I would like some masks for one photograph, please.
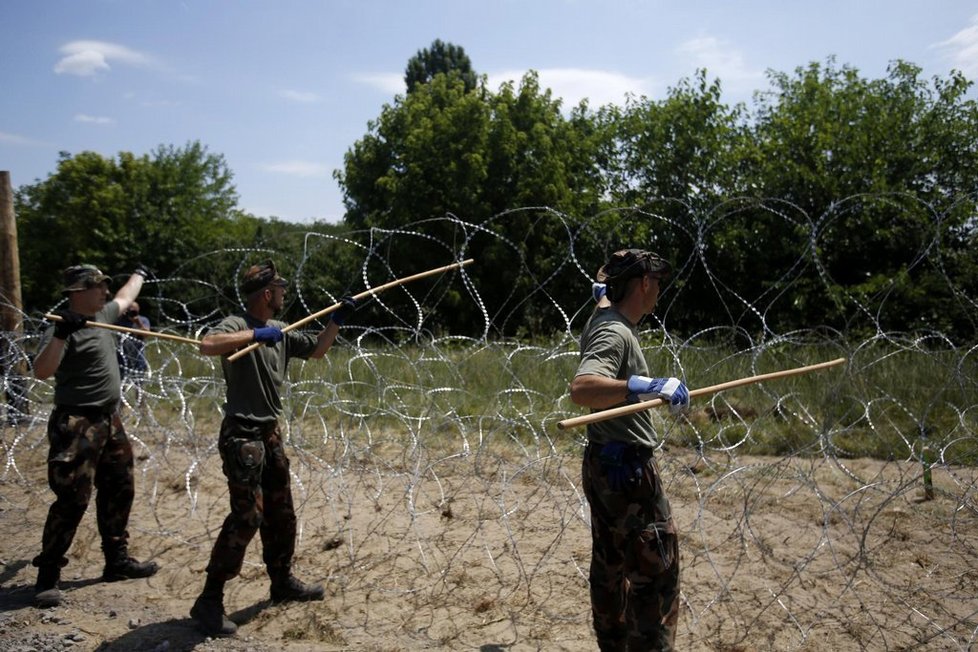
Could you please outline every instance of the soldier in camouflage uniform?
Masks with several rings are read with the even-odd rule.
[[[50,507],[43,532],[41,553],[31,562],[39,569],[35,592],[35,604],[44,607],[59,605],[62,598],[58,585],[61,569],[69,561],[65,557],[90,500],[94,484],[96,491],[97,525],[106,562],[102,578],[107,582],[152,576],[159,567],[155,562],[139,562],[128,555],[128,522],[134,495],[133,452],[118,412],[121,393],[120,373],[116,357],[115,338],[109,330],[85,326],[87,321],[112,324],[137,297],[147,272],[139,267],[109,302],[108,277],[90,264],[66,268],[64,293],[68,299],[68,309],[59,312],[60,319],[44,332],[34,364],[34,375],[40,379],[55,377],[54,408],[48,423],[47,434],[50,446],[48,457],[48,482],[57,499]]]
[[[322,600],[325,592],[321,585],[308,585],[295,578],[291,571],[296,535],[296,521],[290,484],[289,463],[277,420],[282,411],[280,392],[290,358],[322,358],[333,343],[342,324],[357,307],[353,298],[344,296],[341,308],[333,313],[327,326],[318,335],[294,330],[283,332],[284,323],[270,319],[282,309],[287,285],[270,260],[247,269],[240,288],[247,299],[244,315],[227,317],[207,333],[198,347],[203,355],[220,355],[227,389],[219,440],[219,450],[230,493],[231,512],[225,519],[209,560],[205,585],[190,613],[208,635],[231,636],[238,628],[224,613],[223,596],[225,583],[239,574],[247,548],[257,531],[261,536],[264,562],[271,581],[271,598],[274,602]],[[227,360],[228,355],[254,341],[264,345],[232,363]]]
[[[600,650],[674,650],[679,604],[679,552],[677,531],[653,456],[657,438],[648,410],[590,424],[582,466],[582,484],[591,509],[592,535],[592,557],[589,576],[594,629]],[[582,334],[580,364],[570,387],[573,402],[597,411],[658,397],[667,400],[676,412],[688,406],[689,394],[684,384],[676,378],[651,378],[637,335],[637,325],[644,316],[653,313],[662,281],[670,272],[669,264],[654,253],[636,249],[617,251],[599,271],[594,294],[599,303]]]

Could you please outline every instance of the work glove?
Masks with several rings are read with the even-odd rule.
[[[273,326],[264,326],[264,327],[253,328],[253,341],[269,345],[275,344],[283,340],[284,334],[280,328]]]
[[[357,309],[357,303],[355,298],[349,295],[346,295],[340,300],[341,306],[331,314],[331,321],[335,322],[338,326],[342,326],[346,321]]]
[[[144,280],[154,277],[150,268],[145,265],[141,263],[138,263],[133,273],[142,276]]]
[[[86,321],[85,317],[77,313],[67,310],[62,310],[54,313],[61,317],[61,321],[56,321],[54,327],[54,337],[63,340],[67,340],[70,335],[79,330],[85,327]]]
[[[592,297],[596,303],[600,301],[607,293],[607,286],[603,283],[598,283],[596,282],[592,284]]]
[[[645,376],[633,375],[628,380],[628,401],[632,403],[644,401],[656,398],[661,398],[669,401],[671,413],[678,414],[689,406],[689,393],[685,384],[677,378],[672,377],[666,378],[650,378]]]

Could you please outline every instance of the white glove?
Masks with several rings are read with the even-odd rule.
[[[682,381],[675,377],[663,378],[652,378],[633,374],[628,380],[628,402],[639,402],[659,398],[669,401],[672,414],[678,414],[687,408],[689,404],[689,393],[687,387]]]
[[[598,283],[596,282],[592,284],[592,296],[595,302],[600,302],[601,299],[606,296],[607,290],[607,286],[603,283]]]

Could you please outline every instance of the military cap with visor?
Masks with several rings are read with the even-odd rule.
[[[63,271],[63,283],[62,294],[86,290],[97,286],[104,282],[110,282],[111,278],[93,265],[83,264],[69,267]]]
[[[245,295],[249,295],[270,285],[275,285],[284,287],[288,285],[287,280],[278,274],[275,266],[272,260],[269,259],[265,261],[252,266],[243,273],[241,285],[241,290]]]
[[[667,261],[656,253],[640,249],[623,249],[613,253],[608,260],[597,272],[596,279],[599,283],[605,283],[607,287],[607,297],[613,302],[620,301],[624,296],[628,280],[650,273],[658,273],[664,277],[671,273],[671,266]]]

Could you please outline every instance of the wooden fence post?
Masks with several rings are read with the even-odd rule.
[[[4,367],[2,371],[7,381],[4,385],[8,423],[15,423],[28,413],[29,405],[25,394],[26,386],[25,377],[28,372],[26,354],[17,343],[23,341],[23,310],[20,277],[20,268],[16,221],[14,213],[13,194],[9,171],[0,171],[0,331],[4,335],[0,339],[0,359]]]

